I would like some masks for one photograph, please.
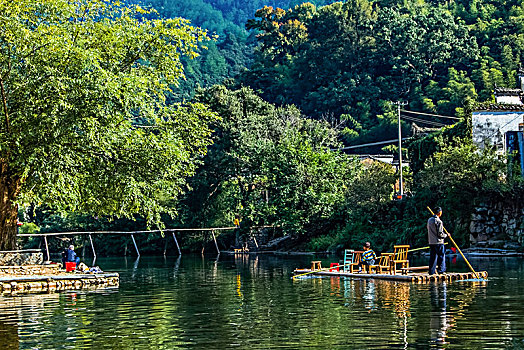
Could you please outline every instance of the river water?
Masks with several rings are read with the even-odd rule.
[[[121,273],[121,287],[116,289],[7,297],[0,297],[0,349],[169,349],[184,348],[207,349],[301,349],[399,349],[414,348],[479,349],[524,348],[524,259],[492,258],[472,261],[474,266],[490,273],[489,282],[460,282],[418,285],[401,282],[354,280],[343,278],[305,278],[292,281],[290,277],[294,267],[307,267],[312,257],[266,256],[228,256],[222,254],[219,259],[210,256],[148,257],[135,261],[129,258],[99,259],[97,263],[105,270]],[[466,271],[463,262],[450,262],[449,271]],[[331,260],[323,259],[324,267]]]

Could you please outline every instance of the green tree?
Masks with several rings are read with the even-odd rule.
[[[209,122],[215,119],[215,115],[200,104],[166,106],[166,95],[170,93],[170,87],[183,77],[182,56],[194,57],[198,43],[206,38],[206,32],[192,26],[184,19],[146,19],[153,14],[137,6],[126,7],[97,0],[68,1],[64,0],[17,0],[0,3],[0,79],[1,96],[0,151],[0,249],[15,248],[17,203],[46,203],[62,210],[120,217],[143,216],[150,223],[158,223],[162,212],[174,214],[173,206],[167,204],[183,191],[186,176],[191,175],[210,141]]]
[[[378,32],[377,45],[377,62],[385,73],[391,77],[388,86],[394,89],[389,94],[395,98],[399,96],[409,96],[413,85],[425,84],[432,78],[447,73],[448,67],[460,64],[466,64],[477,57],[478,53],[477,42],[468,34],[468,29],[460,20],[456,19],[448,12],[440,8],[419,8],[413,13],[406,13],[402,10],[387,8],[380,12],[378,27],[384,29]]]
[[[337,140],[337,132],[326,123],[304,118],[295,107],[278,108],[264,101],[248,88],[232,91],[220,86],[198,92],[197,98],[223,117],[216,125],[215,142],[205,158],[205,164],[191,182],[194,189],[185,202],[190,208],[189,213],[200,213],[195,220],[225,224],[231,224],[234,214],[242,214],[245,223],[281,225],[288,232],[309,234],[326,223],[343,201],[356,167],[351,158],[332,149],[340,146]]]

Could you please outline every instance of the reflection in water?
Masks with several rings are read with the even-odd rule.
[[[173,277],[176,277],[178,273],[180,266],[181,259],[181,255],[178,255],[178,256],[174,265],[173,272]]]
[[[295,266],[307,266],[311,258],[282,258],[242,254],[237,256],[203,257],[197,256],[142,258],[136,268],[130,258],[128,268],[122,259],[100,260],[104,269],[121,273],[121,288],[115,291],[87,291],[46,295],[0,297],[0,348],[51,349],[70,347],[81,349],[110,348],[114,349],[233,348],[316,348],[320,349],[339,348],[359,349],[364,348],[503,348],[513,341],[524,338],[524,311],[520,306],[524,300],[524,274],[499,269],[499,277],[491,277],[488,289],[486,283],[412,284],[403,282],[312,277],[296,280],[291,279],[291,272]],[[492,262],[490,276],[496,276],[495,269]],[[516,271],[524,271],[520,265],[514,262]]]
[[[241,301],[243,297],[243,295],[241,291],[241,277],[242,276],[238,275],[236,277],[237,285],[237,290],[236,288],[237,293],[237,295]]]
[[[3,322],[0,322],[0,349],[9,350],[18,350],[19,348],[18,328],[16,324],[12,324]]]
[[[447,284],[445,282],[439,285],[436,283],[431,283],[430,288],[431,305],[430,318],[430,323],[431,341],[435,343],[440,349],[446,342],[447,331],[452,322],[452,316],[450,316],[448,321],[447,304]]]
[[[448,301],[448,283],[433,283],[429,285],[415,285],[410,283],[375,280],[353,280],[346,278],[343,282],[343,288],[344,306],[364,309],[368,312],[389,310],[394,311],[398,324],[398,333],[404,348],[409,348],[410,331],[409,326],[412,315],[411,306],[414,299],[416,303],[424,303],[425,299],[429,301],[429,319],[429,343],[440,349],[448,343],[446,340],[449,329],[453,327],[458,319],[464,319],[468,317],[468,308],[472,303],[480,287],[486,287],[486,282],[464,284],[459,293],[453,295],[453,306],[450,313]],[[335,284],[332,281],[332,291]]]
[[[366,281],[362,281],[361,285],[363,290],[362,297],[362,298],[364,302],[364,308],[370,312],[374,309],[375,309],[375,281],[373,280],[364,280]]]
[[[341,278],[336,277],[332,277],[330,278],[331,294],[329,295],[336,296],[340,296],[340,282]]]

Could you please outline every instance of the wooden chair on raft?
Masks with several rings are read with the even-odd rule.
[[[383,253],[378,259],[378,264],[369,266],[369,273],[390,274],[391,274],[391,258],[393,255],[393,253]]]
[[[359,270],[362,257],[363,251],[354,251],[353,254],[353,263],[349,265],[350,267],[350,273],[358,272],[358,270]]]
[[[397,271],[402,271],[401,269],[405,269],[409,268],[409,262],[408,257],[407,257],[410,246],[408,245],[395,245],[394,248],[394,252],[390,261],[391,271],[392,274],[397,274]],[[397,269],[397,268],[400,264],[400,269]]]
[[[354,254],[354,250],[349,249],[345,249],[344,254],[343,267],[343,271],[345,272],[350,271],[350,267],[349,265],[353,263]]]

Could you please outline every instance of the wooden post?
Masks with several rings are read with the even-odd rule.
[[[213,236],[214,241],[218,254],[220,254],[220,252],[217,242],[216,237],[213,230],[211,231]]]
[[[87,235],[89,236],[90,243],[92,248],[93,256],[93,262],[92,264],[93,266],[96,261],[96,257],[97,258],[94,246],[92,239],[91,234]]]
[[[131,234],[131,237],[133,241],[137,254],[138,257],[140,257],[140,254],[133,234]]]
[[[175,232],[172,232],[172,235],[173,237],[178,250],[179,255],[181,255],[181,251],[177,240],[175,234]]]
[[[50,256],[48,244],[47,238],[48,237],[44,236],[45,245],[46,247],[47,261],[50,261]]]

